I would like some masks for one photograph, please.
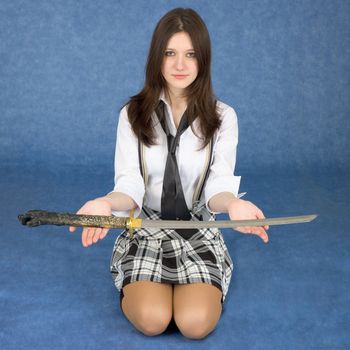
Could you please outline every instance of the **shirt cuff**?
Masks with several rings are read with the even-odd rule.
[[[213,214],[218,214],[221,212],[215,212],[210,209],[208,204],[210,199],[215,195],[219,193],[226,192],[232,193],[235,197],[238,197],[238,193],[241,179],[241,176],[231,176],[227,177],[222,177],[218,178],[215,182],[211,183],[205,190],[205,204],[208,211]]]

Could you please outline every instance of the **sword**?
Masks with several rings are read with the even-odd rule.
[[[115,228],[128,229],[132,237],[134,229],[146,228],[169,229],[189,229],[212,228],[235,228],[245,226],[283,225],[288,224],[304,223],[313,221],[318,216],[315,214],[298,216],[282,217],[248,220],[228,220],[206,221],[193,221],[171,220],[152,220],[148,219],[134,218],[134,214],[133,209],[130,213],[130,217],[100,216],[102,215],[80,215],[68,213],[63,213],[51,212],[40,210],[31,210],[26,213],[18,215],[19,222],[29,227],[33,227],[41,225],[63,225],[79,227],[99,227],[112,229]]]

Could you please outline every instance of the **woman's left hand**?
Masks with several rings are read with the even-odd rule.
[[[231,220],[244,220],[265,219],[263,212],[259,208],[249,201],[247,201],[240,199],[235,199],[229,203],[228,208],[228,213]],[[269,228],[269,226],[256,226],[258,227],[251,226],[239,227],[234,229],[242,233],[254,234],[258,235],[266,244],[268,242],[269,238],[266,232]]]

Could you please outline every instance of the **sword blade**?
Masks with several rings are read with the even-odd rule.
[[[174,229],[190,229],[213,228],[234,228],[247,226],[281,225],[310,222],[318,216],[314,214],[310,215],[272,218],[249,220],[229,220],[207,221],[188,221],[166,220],[156,220],[133,218],[133,216],[129,217],[100,216],[98,215],[79,215],[67,213],[63,213],[49,212],[41,210],[32,210],[18,216],[19,221],[24,225],[31,227],[42,225],[64,225],[90,227],[119,228],[129,229],[131,230],[141,228]]]
[[[235,228],[245,226],[285,225],[288,224],[304,223],[313,221],[317,216],[315,213],[310,215],[297,216],[285,217],[273,218],[250,220],[228,220],[206,221],[188,221],[166,220],[151,220],[143,219],[141,224],[141,228],[175,229],[189,229],[212,228]]]

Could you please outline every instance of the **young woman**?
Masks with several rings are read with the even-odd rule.
[[[227,212],[232,220],[265,218],[262,211],[250,202],[237,198],[240,177],[233,176],[238,136],[236,114],[231,107],[215,99],[212,89],[210,73],[211,53],[209,34],[204,23],[198,14],[191,9],[178,8],[169,12],[162,17],[156,27],[152,39],[147,63],[145,85],[141,92],[133,97],[121,110],[118,125],[115,164],[115,189],[105,196],[89,201],[79,210],[77,214],[111,215],[128,216],[130,210],[135,210],[135,215],[152,219],[212,220],[217,212]],[[233,265],[219,229],[182,230],[138,229],[133,237],[126,231],[122,232],[116,240],[111,262],[111,270],[116,286],[120,291],[122,310],[130,322],[140,331],[147,335],[157,335],[165,330],[172,318],[183,335],[193,339],[203,338],[213,330],[218,322],[231,277]],[[105,237],[108,230],[100,228],[85,228],[82,233],[82,243],[86,247]],[[267,243],[266,227],[240,227],[239,232],[257,234]]]

